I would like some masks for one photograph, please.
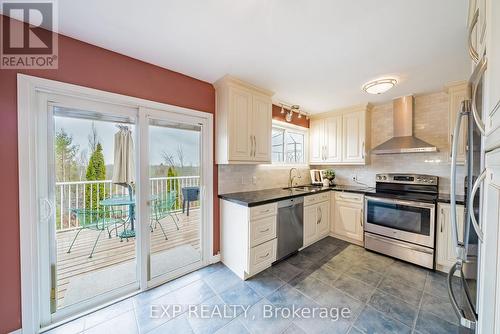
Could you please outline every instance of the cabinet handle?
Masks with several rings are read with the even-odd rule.
[[[453,143],[453,139],[454,135],[452,133],[451,135],[451,139],[450,143]],[[450,148],[450,159],[452,156],[452,151]]]
[[[443,221],[444,217],[443,219],[444,212],[442,207],[440,211],[441,215],[441,221],[440,228],[440,232],[443,233],[443,226],[444,220]]]
[[[270,229],[271,228],[268,228],[264,230],[259,231],[262,233],[268,232]]]
[[[261,258],[264,259],[262,258],[267,258],[268,257],[270,253],[268,252],[267,251],[266,255],[262,256],[259,257]]]
[[[320,224],[322,220],[322,210],[320,206],[319,208],[318,206],[317,211],[319,215],[319,217],[317,221],[317,224]]]
[[[361,211],[360,218],[360,226],[363,227],[363,211]]]
[[[253,138],[254,142],[254,158],[256,155],[256,137],[254,134]]]
[[[365,142],[363,142],[362,145],[362,159],[365,159]]]
[[[477,51],[474,47],[472,41],[472,37],[473,31],[478,21],[479,13],[479,7],[475,12],[468,30],[468,42],[469,54],[473,61],[477,64],[479,60],[479,55]]]

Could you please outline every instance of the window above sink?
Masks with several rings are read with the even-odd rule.
[[[273,120],[272,125],[272,165],[307,165],[308,157],[308,129],[306,128],[283,122]]]

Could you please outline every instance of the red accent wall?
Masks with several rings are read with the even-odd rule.
[[[273,105],[272,108],[272,118],[276,120],[286,122],[285,118],[285,114],[281,114],[281,106]],[[309,119],[308,121],[304,115],[301,119],[298,118],[296,113],[294,113],[291,124],[292,124],[304,127],[309,128]]]
[[[2,160],[0,167],[0,265],[2,272],[0,276],[0,333],[6,333],[21,328],[19,213],[17,130],[17,73],[21,73],[145,99],[202,111],[215,114],[215,90],[211,84],[89,44],[65,36],[59,35],[59,68],[55,70],[32,70],[26,71],[0,70],[0,156]],[[217,252],[219,248],[219,229],[217,191],[217,167],[214,166],[213,182],[214,186],[214,247]],[[0,15],[1,20],[9,18]]]

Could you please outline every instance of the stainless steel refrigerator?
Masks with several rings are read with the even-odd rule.
[[[456,262],[452,267],[448,275],[448,293],[453,307],[459,319],[460,327],[460,333],[476,333],[477,321],[479,312],[477,298],[479,276],[479,244],[483,238],[480,221],[481,204],[482,200],[480,185],[485,176],[484,167],[484,125],[482,121],[482,85],[484,73],[487,66],[485,57],[477,65],[469,81],[469,86],[471,99],[463,101],[457,116],[454,132],[452,150],[451,177],[450,193],[451,197],[451,225],[452,239],[456,252]],[[456,209],[457,184],[456,174],[459,137],[467,135],[466,160],[466,177],[464,183],[465,209],[464,226],[463,231],[459,231],[457,222]],[[462,121],[467,123],[467,133],[460,133]]]

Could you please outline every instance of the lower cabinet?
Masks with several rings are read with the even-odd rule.
[[[451,208],[450,204],[442,203],[438,203],[436,235],[436,269],[444,272],[448,272],[450,268],[456,261],[455,249],[453,245],[450,213],[451,215]],[[464,205],[457,205],[456,210],[458,229],[459,241],[463,241],[464,215]]]
[[[333,192],[331,198],[332,217],[331,232],[333,236],[346,241],[363,246],[364,234],[363,222],[364,218],[363,209],[364,203],[363,204],[364,197],[362,194],[358,194],[341,192]]]
[[[252,207],[248,207],[224,200],[220,200],[220,207],[221,235],[221,261],[238,276],[244,280],[268,268],[276,260],[277,244],[277,203],[268,204]]]
[[[329,192],[325,192],[319,194],[306,196],[304,200],[304,213],[303,222],[304,226],[303,247],[305,247],[327,236],[328,236],[330,223]]]

